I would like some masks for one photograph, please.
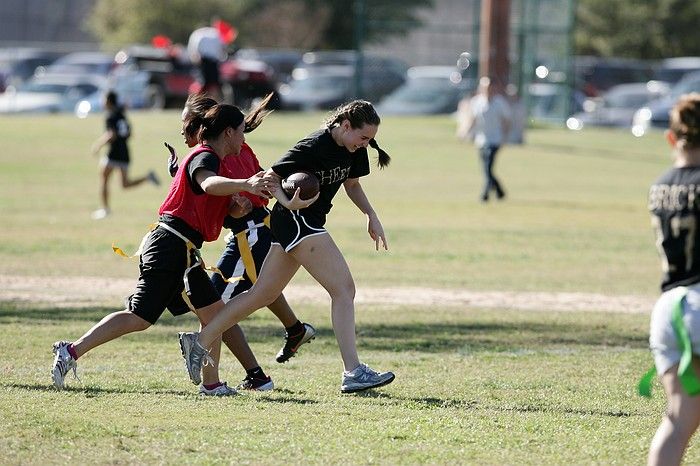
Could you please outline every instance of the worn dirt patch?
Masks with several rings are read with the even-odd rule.
[[[654,297],[631,295],[612,296],[590,293],[520,292],[477,291],[460,289],[444,289],[420,287],[401,287],[381,288],[360,286],[357,291],[356,303],[378,305],[451,306],[470,308],[491,308],[538,311],[598,311],[632,313],[649,313],[654,303]],[[87,277],[48,277],[0,275],[0,301],[26,303],[59,307],[84,307],[100,305],[118,306],[122,299],[131,293],[135,284],[135,279],[118,279]],[[327,303],[329,299],[325,291],[318,285],[293,285],[285,288],[285,295],[293,302]]]

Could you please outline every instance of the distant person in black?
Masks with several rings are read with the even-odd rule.
[[[673,167],[666,171],[650,188],[648,205],[656,235],[656,242],[662,262],[663,276],[661,286],[663,292],[652,311],[650,330],[650,346],[655,362],[655,368],[661,379],[667,399],[665,414],[651,443],[648,459],[648,465],[680,465],[687,444],[700,423],[700,386],[697,375],[700,371],[700,236],[698,230],[700,223],[700,93],[681,96],[670,114],[670,128],[666,132],[666,138],[671,146],[674,160]]]
[[[106,123],[106,130],[94,143],[92,149],[93,154],[97,155],[104,145],[109,144],[109,151],[100,159],[101,179],[101,197],[102,207],[92,213],[92,219],[102,219],[109,215],[111,211],[109,205],[109,192],[108,183],[112,173],[115,168],[121,172],[122,187],[126,189],[139,185],[148,180],[158,187],[160,183],[154,171],[150,171],[147,175],[131,180],[128,175],[128,169],[130,161],[129,152],[127,141],[131,134],[131,128],[124,114],[124,110],[118,103],[117,93],[109,91],[105,96],[104,107],[107,112]]]

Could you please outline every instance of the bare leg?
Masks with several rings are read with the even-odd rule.
[[[284,288],[299,268],[298,262],[278,245],[273,245],[266,258],[257,281],[249,290],[238,295],[226,303],[223,309],[201,332],[199,336],[200,345],[207,347],[226,330],[238,323],[259,308],[267,306],[280,296]]]
[[[348,266],[342,254],[329,234],[324,234],[307,238],[294,248],[290,253],[328,292],[331,298],[331,315],[333,328],[339,347],[345,370],[350,371],[356,368],[360,364],[356,346],[354,301],[355,293],[355,285]]]
[[[112,173],[113,169],[111,166],[103,166],[101,174],[101,184],[100,191],[102,206],[105,210],[109,210],[109,188],[108,183]]]
[[[273,302],[267,306],[286,328],[290,327],[296,323],[299,319],[297,317],[294,313],[283,294],[280,294],[278,298]]]
[[[677,375],[678,365],[675,365],[661,377],[667,399],[667,405],[666,412],[651,443],[648,459],[648,466],[667,465],[679,465],[689,441],[700,423],[700,396],[689,396],[684,390]],[[693,367],[696,373],[700,373],[700,362],[699,358],[693,358]]]
[[[147,329],[151,324],[127,310],[115,312],[106,316],[72,344],[78,358],[92,349],[103,344],[126,334]]]
[[[246,371],[259,366],[254,354],[251,349],[247,341],[244,333],[240,326],[237,324],[226,330],[222,335],[222,340]]]
[[[126,189],[137,186],[143,183],[148,180],[148,175],[134,179],[129,179],[127,169],[120,168],[121,176],[121,183],[123,188]]]
[[[220,356],[221,342],[220,334],[205,346],[209,351],[210,356],[214,359],[214,366],[205,365],[202,370],[202,380],[203,384],[208,385],[214,384],[220,381],[218,370]],[[224,305],[222,300],[220,300],[213,304],[196,310],[195,312],[199,318],[201,323],[205,328],[220,311]]]

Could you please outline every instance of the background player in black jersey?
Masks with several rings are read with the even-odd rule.
[[[118,169],[121,174],[121,184],[124,189],[135,187],[147,181],[151,181],[156,186],[160,184],[155,172],[151,171],[145,176],[134,179],[129,178],[128,171],[130,160],[127,141],[131,134],[130,124],[126,118],[123,107],[118,104],[118,97],[115,92],[111,91],[106,94],[104,104],[107,113],[106,120],[106,131],[94,142],[92,150],[94,155],[98,154],[101,148],[109,143],[109,150],[100,160],[101,175],[101,199],[102,207],[92,213],[92,219],[101,219],[110,214],[109,199],[109,180],[114,169]]]
[[[313,203],[304,209],[289,210],[278,201],[272,209],[271,228],[275,240],[264,263],[257,281],[248,292],[240,294],[228,302],[220,313],[199,333],[193,332],[180,334],[180,342],[190,377],[194,383],[199,383],[201,366],[204,359],[208,359],[206,348],[226,330],[258,309],[267,305],[277,298],[302,265],[315,280],[327,290],[331,298],[331,318],[344,366],[340,391],[347,393],[383,386],[395,380],[392,372],[376,372],[360,362],[356,346],[354,297],[355,285],[348,265],[338,247],[324,227],[326,216],[332,208],[331,201],[342,185],[351,200],[367,218],[367,230],[377,250],[388,247],[382,225],[358,179],[370,173],[367,149],[369,144],[379,152],[379,167],[389,164],[389,156],[379,148],[375,138],[381,120],[370,102],[357,100],[337,108],[326,121],[324,127],[300,141],[270,169],[281,178],[298,171],[310,171],[320,178],[320,191]]]
[[[675,465],[680,463],[687,444],[700,423],[700,396],[689,394],[687,377],[696,379],[700,369],[700,250],[700,139],[700,93],[683,95],[671,111],[669,128],[665,135],[672,148],[674,158],[673,167],[664,173],[651,187],[649,194],[649,208],[656,234],[663,272],[662,293],[652,312],[650,331],[650,345],[655,361],[656,372],[660,374],[667,399],[666,412],[651,443],[648,459],[648,465]],[[687,347],[688,372],[684,370],[685,365],[682,358],[685,339],[680,335],[688,333],[690,343]]]

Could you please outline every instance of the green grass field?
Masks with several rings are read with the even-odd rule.
[[[401,304],[357,307],[358,345],[363,361],[397,373],[397,381],[383,389],[359,395],[339,395],[341,365],[326,306],[307,303],[297,311],[320,330],[318,337],[287,365],[273,362],[284,332],[268,311],[259,311],[244,323],[252,348],[277,385],[276,391],[222,399],[200,399],[189,382],[177,346],[176,331],[195,328],[194,318],[164,316],[153,329],[106,344],[80,359],[80,382],[68,379],[69,391],[57,392],[50,387],[51,342],[75,338],[121,303],[90,309],[2,299],[0,289],[0,328],[4,337],[0,387],[0,464],[240,463],[245,464],[642,464],[665,402],[657,383],[652,401],[637,397],[634,383],[652,362],[647,347],[648,315],[636,313],[556,310],[542,312]],[[646,188],[669,163],[668,150],[659,133],[637,140],[625,132],[592,130],[576,133],[555,129],[530,130],[526,146],[503,148],[496,169],[509,193],[507,201],[483,205],[477,200],[482,177],[474,148],[454,140],[454,122],[448,118],[385,118],[377,138],[394,159],[388,170],[375,172],[362,182],[386,229],[391,251],[376,254],[361,216],[341,192],[328,226],[349,261],[358,287],[424,287],[481,291],[579,292],[652,297],[657,294],[659,270],[646,208]],[[97,168],[88,148],[102,130],[102,119],[57,116],[0,119],[0,192],[0,275],[41,276],[46,280],[68,276],[137,277],[137,266],[112,254],[112,240],[127,250],[135,249],[168,189],[143,186],[127,192],[113,186],[113,215],[104,221],[91,221],[89,212],[97,207]],[[181,148],[178,112],[130,114],[135,133],[131,142],[134,175],[154,167],[166,178],[164,139]],[[318,127],[323,115],[274,114],[247,139],[267,166],[298,139]],[[232,384],[244,375],[231,355],[223,354],[221,373]],[[215,262],[224,244],[220,240],[202,249],[206,261]],[[688,464],[700,463],[700,450],[693,444],[685,457]],[[312,283],[301,272],[292,284]]]

